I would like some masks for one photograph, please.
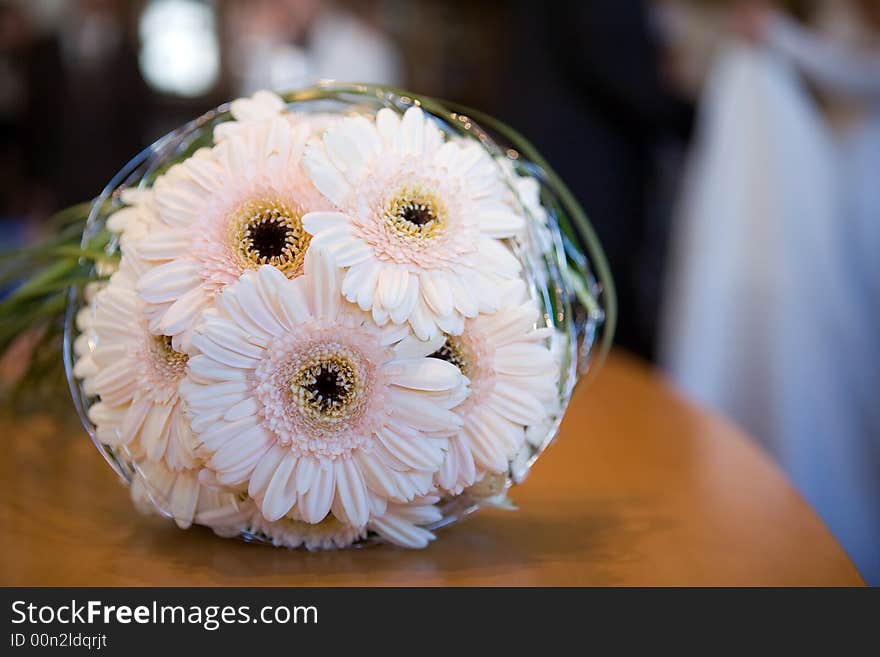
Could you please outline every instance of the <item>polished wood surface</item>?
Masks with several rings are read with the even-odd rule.
[[[128,495],[81,430],[43,416],[2,421],[4,453],[0,463],[0,523],[3,546],[0,561],[0,585],[770,585],[859,585],[863,581],[837,542],[771,461],[735,427],[686,403],[646,367],[621,354],[614,354],[594,382],[579,392],[568,413],[560,437],[536,465],[526,482],[512,491],[519,511],[483,510],[461,523],[440,531],[438,539],[424,551],[408,551],[385,545],[331,553],[290,551],[217,538],[208,529],[179,530],[162,519],[139,516],[130,505]]]

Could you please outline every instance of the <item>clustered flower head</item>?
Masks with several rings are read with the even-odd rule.
[[[94,402],[88,412],[99,440],[127,458],[136,472],[131,492],[139,508],[158,508],[180,525],[205,524],[221,535],[244,534],[286,547],[339,548],[373,535],[406,547],[424,547],[433,537],[428,527],[442,519],[438,503],[466,491],[498,493],[535,432],[551,426],[559,410],[559,354],[516,250],[530,220],[545,221],[537,195],[490,156],[479,140],[446,135],[422,108],[382,109],[373,116],[295,114],[275,94],[261,92],[231,104],[232,120],[214,128],[214,145],[171,167],[147,189],[127,190],[108,227],[120,234],[121,265],[79,315],[75,373]]]

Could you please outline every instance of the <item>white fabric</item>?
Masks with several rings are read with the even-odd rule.
[[[797,22],[780,15],[773,20],[769,28],[768,40],[771,46],[795,63],[799,71],[828,93],[862,101],[880,107],[880,53],[875,50],[861,52],[835,40],[823,36],[801,26]]]
[[[793,69],[779,55],[732,44],[719,55],[702,98],[701,120],[673,242],[660,356],[670,374],[691,396],[728,414],[764,443],[844,545],[868,581],[880,582],[880,338],[877,326],[878,277],[874,266],[880,235],[880,129],[871,147],[861,138],[846,147],[836,142]]]

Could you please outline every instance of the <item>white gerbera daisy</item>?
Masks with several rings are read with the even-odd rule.
[[[329,127],[340,120],[340,114],[329,112],[317,112],[301,113],[289,111],[284,100],[273,92],[262,90],[247,98],[237,99],[230,104],[230,113],[234,120],[222,123],[215,127],[213,135],[216,144],[247,129],[248,124],[269,121],[280,118],[289,122],[293,125],[308,123],[312,134],[316,135],[320,134]]]
[[[73,344],[73,348],[76,362],[75,373],[78,378],[84,378],[97,374],[98,368],[91,356],[97,346],[98,336],[95,331],[96,300],[99,292],[107,288],[107,280],[120,269],[117,262],[108,259],[97,261],[94,274],[101,280],[92,281],[86,284],[83,291],[84,306],[77,312],[75,323],[78,333]],[[107,220],[107,228],[112,232],[119,235],[121,252],[135,252],[137,242],[144,237],[148,229],[150,219],[149,193],[136,189],[127,189],[122,192],[121,197],[126,206],[113,213]],[[123,278],[130,276],[124,273]]]
[[[219,290],[238,279],[243,272],[270,263],[291,278],[301,273],[310,237],[303,229],[301,218],[306,212],[323,207],[325,203],[300,168],[299,161],[310,129],[306,124],[293,125],[284,118],[242,124],[236,133],[211,149],[203,149],[159,178],[154,185],[155,201],[159,223],[138,246],[138,253],[153,266],[144,274],[137,287],[146,303],[152,331],[181,338],[186,345],[199,315]]]
[[[78,334],[73,343],[73,349],[76,363],[75,372],[78,378],[84,378],[88,376],[92,376],[97,373],[97,367],[92,358],[92,354],[97,345],[97,336],[94,329],[95,299],[98,293],[107,286],[105,281],[88,283],[84,290],[84,297],[85,305],[76,313],[75,324]]]
[[[107,220],[107,228],[112,232],[120,235],[120,248],[125,253],[133,253],[137,249],[137,244],[146,237],[157,221],[157,215],[154,194],[151,189],[129,188],[122,191],[120,197],[125,206],[112,214]]]
[[[524,444],[510,465],[511,478],[516,483],[521,483],[527,476],[529,469],[537,454],[543,451],[556,436],[563,409],[561,397],[555,395],[548,402],[546,406],[546,415],[537,422],[526,427]],[[550,339],[550,351],[556,369],[562,373],[563,361],[569,344],[564,333],[554,329]]]
[[[247,485],[250,496],[260,500],[262,512],[268,521],[281,519],[295,507],[307,523],[321,522],[331,510],[337,519],[360,528],[373,515],[384,513],[387,500],[407,502],[431,489],[433,474],[441,465],[449,436],[462,422],[450,409],[462,400],[465,389],[459,370],[440,359],[426,358],[433,345],[402,339],[407,333],[399,327],[378,327],[368,315],[343,300],[339,291],[339,272],[329,255],[311,250],[303,277],[290,280],[270,265],[244,275],[215,299],[216,311],[205,312],[205,322],[193,339],[193,349],[201,353],[189,359],[190,377],[183,389],[206,461],[222,485]]]
[[[428,495],[417,499],[408,504],[389,503],[385,513],[370,522],[369,528],[382,538],[401,547],[414,548],[423,548],[436,537],[425,526],[439,521],[442,517],[442,513],[436,505],[440,498],[435,495]]]
[[[244,518],[238,495],[233,491],[208,487],[199,482],[199,469],[173,471],[160,462],[144,460],[136,464],[137,471],[131,483],[130,494],[135,507],[144,514],[157,513],[171,517],[180,528],[185,529],[194,523],[211,527],[222,535],[234,535],[240,532]]]
[[[250,123],[268,121],[283,116],[286,112],[286,104],[279,96],[270,91],[261,90],[254,93],[251,97],[234,100],[230,104],[230,113],[234,120],[222,123],[216,126],[213,134],[215,142],[219,142],[241,133]]]
[[[302,220],[315,245],[326,245],[347,270],[341,290],[347,299],[372,312],[375,322],[410,323],[417,336],[426,340],[443,332],[456,334],[462,331],[464,318],[498,309],[497,281],[518,276],[520,263],[500,239],[515,236],[524,226],[524,220],[504,202],[505,184],[498,167],[478,141],[445,141],[441,130],[417,107],[412,107],[401,117],[390,109],[380,109],[374,122],[364,117],[348,117],[325,131],[323,139],[309,142],[304,165],[318,189],[335,205],[335,211],[308,213]]]
[[[541,199],[541,186],[537,179],[531,176],[522,176],[518,174],[512,160],[507,157],[500,156],[495,159],[510,183],[512,191],[506,198],[507,203],[517,212],[525,212],[530,219],[530,225],[531,229],[528,233],[538,254],[550,254],[555,248],[554,236],[550,226],[550,216]],[[547,271],[542,267],[537,267],[533,273],[539,286],[544,288],[548,282]]]
[[[542,204],[540,195],[541,189],[539,182],[531,176],[522,176],[518,174],[512,160],[507,157],[501,156],[494,158],[504,174],[511,183],[517,199],[511,203],[515,205],[519,204],[528,211],[532,218],[544,225],[549,217],[547,211]]]
[[[461,335],[447,337],[446,344],[433,355],[457,365],[469,381],[469,395],[455,411],[465,420],[462,429],[450,439],[450,449],[437,478],[440,487],[456,495],[488,473],[506,473],[510,462],[524,445],[525,427],[542,422],[557,404],[559,368],[547,344],[553,329],[536,327],[540,317],[536,304],[530,300],[525,302],[525,286],[518,282],[500,293],[510,304],[493,314],[483,314],[468,320]]]
[[[136,294],[135,285],[140,268],[135,259],[123,256],[119,269],[94,299],[92,317],[82,316],[80,320],[88,329],[76,350],[82,354],[74,369],[75,375],[83,379],[86,393],[101,399],[89,408],[89,417],[96,426],[96,434],[101,443],[125,448],[133,457],[162,461],[174,471],[193,467],[196,463],[189,423],[183,412],[178,389],[186,374],[187,356],[176,349],[170,337],[152,334],[149,330],[142,303]]]
[[[309,523],[303,520],[296,509],[278,520],[272,521],[266,520],[255,501],[249,498],[239,502],[240,516],[246,517],[240,526],[243,532],[268,541],[277,546],[292,548],[305,547],[309,551],[346,548],[367,537],[371,531],[387,541],[407,548],[424,548],[435,536],[423,526],[441,520],[442,515],[436,504],[439,498],[431,495],[418,498],[407,504],[389,503],[381,516],[371,519],[366,526],[357,527],[341,521],[330,513],[318,523]]]
[[[346,548],[367,535],[367,526],[358,527],[342,522],[330,513],[322,520],[316,523],[309,523],[299,518],[294,512],[272,522],[266,520],[259,508],[254,506],[247,528],[247,532],[263,538],[276,546],[291,548],[305,547],[308,551]]]

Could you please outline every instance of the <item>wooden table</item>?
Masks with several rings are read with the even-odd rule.
[[[644,365],[615,353],[594,382],[579,392],[568,413],[559,439],[538,463],[525,483],[512,491],[519,511],[485,510],[441,532],[437,541],[424,551],[408,551],[385,545],[325,554],[290,551],[217,538],[207,529],[181,531],[161,519],[142,517],[132,510],[127,494],[80,429],[42,416],[3,422],[4,453],[0,463],[0,520],[3,546],[0,561],[0,585],[861,585],[862,579],[837,542],[767,456],[730,423],[690,406]]]

